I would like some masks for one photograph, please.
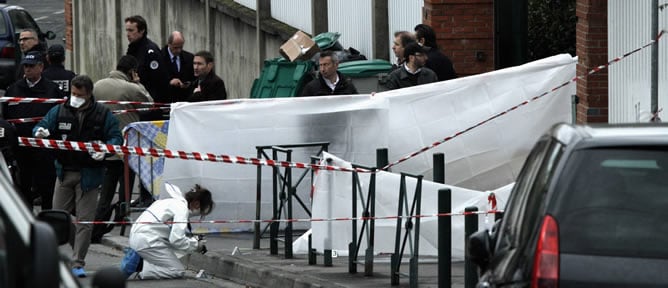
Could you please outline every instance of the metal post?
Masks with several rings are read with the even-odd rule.
[[[254,234],[253,249],[260,249],[261,227],[260,223],[261,217],[261,198],[262,170],[262,166],[258,165],[256,173],[257,177],[256,190],[256,214],[254,226]],[[258,146],[257,151],[257,159],[262,159],[262,150]]]
[[[433,181],[437,183],[445,184],[445,162],[444,153],[436,153],[434,154],[433,155]]]
[[[439,216],[438,221],[438,287],[440,288],[451,287],[451,278],[452,230],[452,216]],[[440,189],[438,193],[438,214],[448,214],[452,212],[451,189],[446,188],[444,189]]]
[[[273,182],[272,183],[272,209],[273,213],[272,216],[272,220],[278,220],[279,217],[278,212],[278,179],[277,175],[281,172],[277,166],[272,167],[273,172],[272,177]],[[278,245],[277,241],[279,226],[279,222],[272,222],[270,225],[270,255],[278,255]],[[277,151],[274,149],[272,149],[272,159],[277,161]]]
[[[292,186],[292,171],[290,167],[285,170],[286,175],[288,191],[286,200],[287,202],[287,219],[289,220],[293,219],[292,202],[292,197],[296,192],[296,188]],[[285,241],[284,245],[285,257],[287,259],[292,259],[293,257],[292,243],[293,223],[290,221],[288,221],[285,230]],[[287,150],[287,157],[286,161],[290,162],[292,161],[291,154],[292,150]]]
[[[386,148],[378,148],[376,151],[376,166],[379,170],[380,169],[388,165],[389,164],[388,149]]]
[[[349,273],[353,274],[357,273],[357,263],[356,265],[358,251],[356,246],[357,236],[357,192],[358,194],[357,185],[359,178],[357,172],[352,172],[352,219],[352,240],[349,244]]]
[[[657,115],[658,109],[658,60],[659,54],[658,43],[654,43],[651,48],[651,85],[650,89],[651,95],[651,111],[652,115],[651,122],[661,122]],[[658,34],[658,0],[652,0],[651,3],[651,39],[655,39]]]
[[[473,288],[477,285],[478,278],[476,265],[466,256],[465,259],[465,288]],[[468,240],[471,234],[472,234],[478,230],[478,214],[466,214],[465,217],[465,252],[468,248]],[[466,212],[477,212],[478,208],[474,206],[464,208]]]

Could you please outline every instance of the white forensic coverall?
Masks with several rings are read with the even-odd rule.
[[[179,223],[171,224],[147,224],[135,223],[132,227],[129,237],[129,246],[136,251],[144,260],[143,269],[139,276],[143,279],[158,279],[181,278],[185,275],[185,268],[177,256],[176,252],[183,253],[193,253],[197,248],[198,242],[196,238],[186,236],[187,223],[189,214],[188,204],[178,187],[165,183],[166,190],[172,198],[161,199],[154,202],[139,217],[135,222],[158,222],[173,221]]]

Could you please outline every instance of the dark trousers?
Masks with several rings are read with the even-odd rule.
[[[55,157],[52,150],[28,147],[18,147],[16,157],[19,168],[19,188],[24,199],[28,207],[32,208],[32,200],[38,196],[42,196],[42,210],[52,209],[54,189],[56,176],[54,163]]]
[[[95,220],[100,221],[108,221],[111,213],[111,204],[117,187],[120,183],[118,199],[120,203],[125,202],[125,192],[124,165],[122,160],[107,160],[105,162],[106,170],[96,210]],[[132,170],[130,170],[130,179],[134,178],[134,174]],[[123,211],[117,211],[118,213]]]
[[[127,202],[125,196],[126,196],[125,189],[124,162],[120,160],[105,160],[106,170],[104,180],[97,207],[95,220],[102,221],[109,219],[111,211],[111,204],[118,185],[118,198],[120,203]],[[140,198],[143,200],[148,199],[152,199],[152,194],[144,186],[140,184]],[[129,169],[129,186],[131,191],[134,184],[135,172],[131,169]],[[123,211],[117,211],[117,216],[119,216]],[[129,194],[131,197],[131,192]]]

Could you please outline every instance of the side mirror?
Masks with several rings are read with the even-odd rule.
[[[47,31],[45,34],[45,38],[49,40],[52,40],[56,38],[56,33],[55,33],[52,31]]]
[[[71,218],[69,213],[63,210],[44,210],[37,215],[37,219],[46,223],[51,226],[55,233],[57,240],[58,245],[62,245],[69,242],[70,238],[72,223]]]
[[[115,267],[106,267],[96,272],[93,278],[91,283],[91,287],[96,288],[126,288],[126,278],[122,271]]]
[[[48,224],[40,222],[34,222],[31,228],[31,246],[30,265],[32,269],[25,270],[31,275],[26,275],[31,283],[30,287],[49,287],[58,288],[60,285],[60,266],[59,261],[60,254],[57,243],[56,235],[53,230]]]
[[[487,269],[491,256],[491,241],[490,236],[488,230],[483,230],[472,233],[468,240],[467,255],[470,260],[479,267],[482,275]]]

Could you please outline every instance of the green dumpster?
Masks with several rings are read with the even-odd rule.
[[[359,93],[364,94],[368,93],[385,91],[384,82],[385,77],[392,71],[392,65],[389,61],[380,59],[373,59],[371,60],[363,60],[344,62],[339,64],[338,70],[343,74],[351,78]]]
[[[299,96],[303,88],[309,81],[313,79],[312,72],[315,66],[314,61],[300,61],[290,62],[282,58],[274,58],[276,59],[265,60],[264,65],[259,78],[255,79],[252,86],[250,98],[263,98],[292,97]]]

